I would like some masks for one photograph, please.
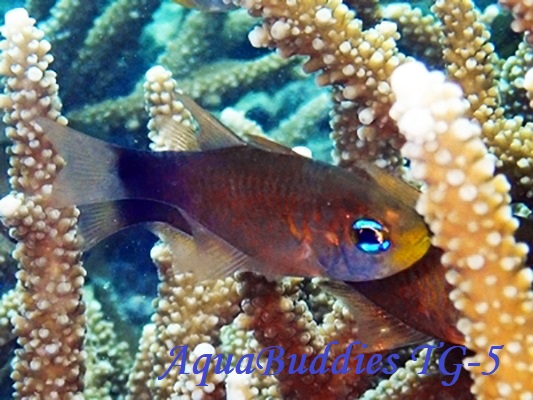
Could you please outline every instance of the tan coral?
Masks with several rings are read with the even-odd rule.
[[[389,379],[381,381],[377,387],[366,392],[361,398],[363,400],[390,400],[403,399],[410,395],[423,385],[423,380],[428,377],[417,375],[423,368],[426,361],[427,349],[423,349],[415,360],[408,360],[404,366],[396,371]],[[434,375],[437,371],[436,360],[432,357],[430,366],[428,370],[428,376],[430,372]]]
[[[402,144],[395,127],[387,114],[392,100],[388,79],[393,69],[403,61],[404,55],[397,50],[396,41],[399,37],[395,23],[384,21],[372,28],[363,31],[362,21],[339,0],[294,2],[281,3],[267,0],[245,0],[238,3],[255,15],[263,15],[267,21],[248,35],[253,45],[257,47],[276,47],[282,56],[287,57],[297,54],[310,56],[303,68],[308,72],[320,71],[316,81],[321,85],[334,85],[337,89],[334,94],[333,138],[336,144],[336,156],[340,165],[347,167],[363,159],[378,160],[385,166],[394,167],[401,163],[398,158],[391,160],[380,156],[380,150],[385,148],[387,154],[394,153]]]
[[[0,45],[3,51],[0,66],[0,74],[7,76],[6,95],[2,96],[0,105],[6,110],[7,134],[12,139],[10,172],[12,187],[25,194],[12,195],[11,205],[18,202],[18,207],[12,207],[6,216],[6,209],[2,210],[8,224],[13,227],[12,234],[20,241],[13,256],[21,263],[18,278],[22,287],[19,313],[12,320],[21,349],[17,350],[12,376],[17,398],[29,398],[37,393],[44,398],[80,398],[83,385],[84,362],[85,356],[82,350],[85,321],[81,293],[85,272],[79,263],[79,254],[75,228],[78,212],[74,207],[59,210],[48,207],[46,199],[50,192],[54,177],[61,163],[32,121],[39,116],[55,119],[64,125],[65,119],[60,116],[60,107],[54,73],[47,68],[53,59],[48,53],[51,45],[43,39],[44,33],[35,27],[35,20],[30,18],[24,9],[15,9],[6,14],[6,24],[1,31],[6,39]]]
[[[244,298],[242,306],[243,312],[240,316],[242,324],[254,332],[254,336],[260,346],[256,351],[271,346],[279,346],[284,352],[283,360],[284,366],[276,375],[279,393],[282,398],[307,398],[311,399],[332,398],[354,398],[362,394],[368,386],[369,378],[366,372],[359,374],[334,374],[328,369],[335,358],[345,352],[348,346],[357,339],[357,325],[346,309],[337,302],[319,324],[314,320],[307,303],[303,298],[304,294],[300,279],[285,278],[279,282],[269,282],[264,278],[247,273],[236,277],[240,283],[239,291]],[[295,368],[307,370],[313,357],[325,352],[328,347],[327,370],[323,373],[289,373],[289,355],[296,354]],[[348,366],[353,369],[356,363],[356,358],[352,358]],[[355,348],[350,351],[357,353]],[[332,345],[333,340],[338,342]]]
[[[499,102],[498,88],[495,80],[498,62],[493,46],[489,41],[490,34],[486,26],[481,22],[479,13],[471,0],[456,0],[448,1],[438,0],[433,8],[444,24],[443,44],[445,45],[444,56],[449,76],[460,84],[469,103],[469,112],[482,126],[483,136],[492,153],[498,158],[498,168],[511,180],[513,199],[531,204],[533,197],[533,181],[530,177],[533,170],[533,124],[525,121],[521,116],[506,119],[502,105]],[[523,47],[517,51],[518,57],[525,55]]]
[[[146,81],[144,85],[144,92],[146,108],[151,118],[148,124],[149,133],[148,136],[151,141],[150,148],[155,151],[174,150],[185,150],[184,145],[179,138],[171,131],[162,127],[161,119],[171,119],[185,127],[183,128],[194,130],[194,121],[190,112],[184,107],[183,103],[176,98],[177,84],[170,71],[160,66],[155,66],[146,72]],[[198,150],[197,146],[191,147],[190,142],[188,150]]]
[[[120,340],[115,331],[113,322],[106,320],[100,303],[94,296],[92,287],[85,287],[84,292],[84,300],[86,304],[87,332],[84,348],[87,354],[87,371],[84,381],[84,397],[88,399],[92,398],[104,400],[111,400],[124,393],[129,371],[132,362],[127,343]]]
[[[470,112],[481,124],[490,119],[494,120],[498,94],[495,79],[495,68],[497,57],[490,39],[490,34],[486,26],[479,21],[480,15],[472,0],[437,0],[432,9],[439,17],[443,24],[443,33],[441,39],[444,50],[443,55],[449,76],[460,84],[470,105]]]
[[[509,57],[503,62],[501,70],[501,76],[498,83],[502,107],[504,108],[506,114],[523,116],[530,121],[533,116],[533,102],[531,102],[533,91],[533,75],[527,73],[533,66],[533,49],[525,42],[521,42],[513,55]],[[525,98],[528,97],[529,101]]]
[[[468,367],[474,379],[473,393],[482,398],[532,398],[533,388],[530,376],[533,366],[533,294],[529,288],[533,279],[531,271],[523,265],[528,246],[515,242],[513,234],[518,224],[511,214],[509,193],[510,186],[502,175],[493,176],[495,165],[481,139],[481,130],[478,124],[465,118],[468,107],[457,84],[445,83],[442,73],[428,73],[421,64],[412,63],[399,68],[393,75],[391,83],[398,101],[390,111],[408,140],[402,152],[412,161],[412,173],[415,178],[424,180],[428,186],[418,202],[417,209],[424,216],[434,235],[433,243],[446,251],[441,260],[448,269],[446,279],[456,287],[450,295],[455,305],[464,315],[457,326],[466,337],[467,346],[478,353],[466,362],[479,362],[481,367]],[[504,345],[503,349],[494,351],[500,361],[498,369],[492,376],[484,376],[480,373],[494,370],[495,360],[490,356],[491,346]]]
[[[11,320],[17,314],[20,301],[20,288],[15,288],[3,294],[0,300],[0,346],[4,346],[15,338],[12,325]]]
[[[382,17],[398,22],[401,35],[401,40],[405,46],[409,46],[410,53],[414,56],[419,56],[433,65],[439,65],[442,61],[442,49],[441,42],[442,26],[432,13],[424,13],[419,7],[414,7],[408,2],[387,4],[382,7]]]
[[[201,343],[215,343],[221,327],[229,322],[238,313],[238,298],[235,281],[230,278],[198,284],[192,274],[175,274],[172,265],[171,256],[166,247],[160,244],[151,252],[159,268],[160,277],[159,296],[155,303],[156,311],[152,318],[153,325],[145,329],[141,343],[141,350],[145,349],[142,356],[138,358],[130,379],[131,385],[130,399],[136,398],[143,393],[157,399],[166,399],[173,395],[186,395],[194,391],[201,392],[204,388],[196,386],[198,377],[194,374],[179,375],[180,367],[171,368],[167,376],[159,381],[157,377],[162,376],[175,358],[169,353],[175,346],[188,346],[188,351],[192,352]],[[210,379],[207,383],[213,383],[204,393],[210,398],[220,398],[223,388],[219,376],[210,373]],[[143,382],[138,381],[143,377],[149,379]]]

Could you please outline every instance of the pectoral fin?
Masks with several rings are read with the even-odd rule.
[[[393,349],[430,340],[430,337],[414,329],[375,304],[360,293],[343,282],[320,279],[319,286],[327,292],[342,301],[356,319],[358,328],[358,339],[369,346],[363,352],[373,352]]]
[[[191,228],[192,236],[177,230],[166,224],[149,224],[153,231],[165,242],[170,246],[173,259],[173,265],[177,272],[193,272],[199,281],[210,279],[220,279],[231,275],[238,271],[260,271],[260,262],[242,252],[209,230],[191,217],[185,211],[180,210],[185,219]]]

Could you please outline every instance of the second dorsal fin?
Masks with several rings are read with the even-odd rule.
[[[368,164],[359,167],[370,175],[379,185],[393,196],[402,202],[406,206],[414,208],[420,194],[418,190],[410,185],[408,183],[397,177],[374,165]]]
[[[266,151],[283,154],[298,155],[295,151],[281,144],[274,141],[267,137],[251,134],[247,134],[244,138],[248,144]]]
[[[181,93],[176,95],[178,100],[182,102],[185,108],[192,114],[200,129],[197,138],[197,145],[201,151],[232,147],[250,145],[261,149],[267,151],[283,154],[299,155],[291,149],[266,137],[248,134],[243,139],[234,133],[224,125],[211,114],[196,103],[193,99],[186,95]],[[175,123],[170,119],[168,129],[172,129],[178,134],[184,136],[183,143],[193,143],[190,139],[191,135],[191,130],[180,126],[174,127]],[[197,150],[196,146],[191,146],[191,150]]]

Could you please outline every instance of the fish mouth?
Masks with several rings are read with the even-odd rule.
[[[391,267],[399,272],[410,267],[425,255],[431,246],[431,240],[429,231],[424,223],[419,227],[412,228],[404,232],[395,241],[393,237],[393,250],[391,254]]]

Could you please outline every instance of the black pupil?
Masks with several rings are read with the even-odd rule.
[[[381,242],[380,237],[374,229],[368,228],[363,228],[358,230],[358,238],[360,243],[373,244],[380,244]]]

